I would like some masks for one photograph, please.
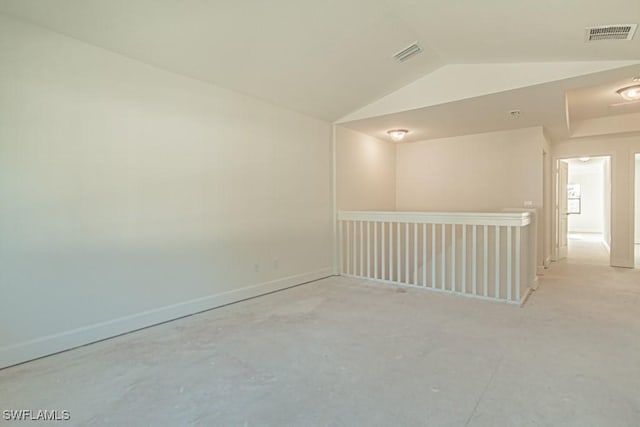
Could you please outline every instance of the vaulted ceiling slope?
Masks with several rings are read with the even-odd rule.
[[[637,40],[615,44],[584,44],[584,27],[603,24],[638,23],[640,19],[640,2],[636,0],[609,0],[605,3],[580,0],[486,0],[482,1],[418,0],[85,0],[0,0],[0,12],[156,66],[225,87],[326,120],[334,121],[447,64],[486,62],[546,62],[624,60],[638,59],[640,48]],[[417,40],[425,51],[403,64],[393,60],[391,55]]]
[[[560,78],[561,74],[547,74],[556,77],[536,82],[532,80],[524,84],[511,87],[506,83],[502,91],[496,90],[474,93],[472,88],[467,86],[469,96],[465,98],[455,98],[448,102],[433,102],[420,108],[408,109],[402,108],[402,101],[410,102],[416,99],[399,98],[379,107],[388,107],[393,113],[369,116],[344,122],[342,126],[388,141],[387,129],[402,128],[410,130],[402,142],[411,142],[432,139],[537,126],[543,126],[548,137],[554,141],[577,137],[640,131],[640,102],[626,102],[616,93],[617,89],[633,83],[632,78],[640,75],[640,61],[634,65],[621,66],[616,62],[617,67],[592,73],[576,72],[576,76]],[[519,83],[509,74],[513,67],[496,67],[502,82]],[[467,66],[463,68],[471,73],[482,71],[473,66]],[[452,89],[451,82],[441,82],[445,88]],[[419,101],[429,100],[426,96],[420,96]],[[420,95],[419,87],[414,91]],[[514,109],[518,114],[510,114]],[[541,74],[539,68],[533,67]]]

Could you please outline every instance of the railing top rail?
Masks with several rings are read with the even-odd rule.
[[[338,211],[338,220],[413,223],[444,224],[483,225],[514,226],[523,227],[529,225],[532,220],[532,212],[417,212],[395,211]]]

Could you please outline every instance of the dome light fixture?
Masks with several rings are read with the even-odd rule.
[[[409,131],[406,129],[394,129],[387,131],[387,133],[394,142],[400,142],[406,135]]]
[[[631,101],[635,101],[640,100],[640,84],[636,85],[635,85],[622,88],[616,91],[619,95],[620,95],[626,100]]]

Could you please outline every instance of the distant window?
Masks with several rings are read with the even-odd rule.
[[[579,184],[569,184],[567,187],[567,197],[568,201],[567,206],[567,214],[581,214],[581,189]]]

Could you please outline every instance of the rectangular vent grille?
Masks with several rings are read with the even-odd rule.
[[[637,24],[619,24],[617,25],[611,25],[595,27],[590,27],[586,28],[585,41],[616,40],[630,40],[632,39],[637,28]]]
[[[418,54],[423,50],[416,42],[409,46],[393,55],[393,57],[400,62],[403,62],[409,59]]]

